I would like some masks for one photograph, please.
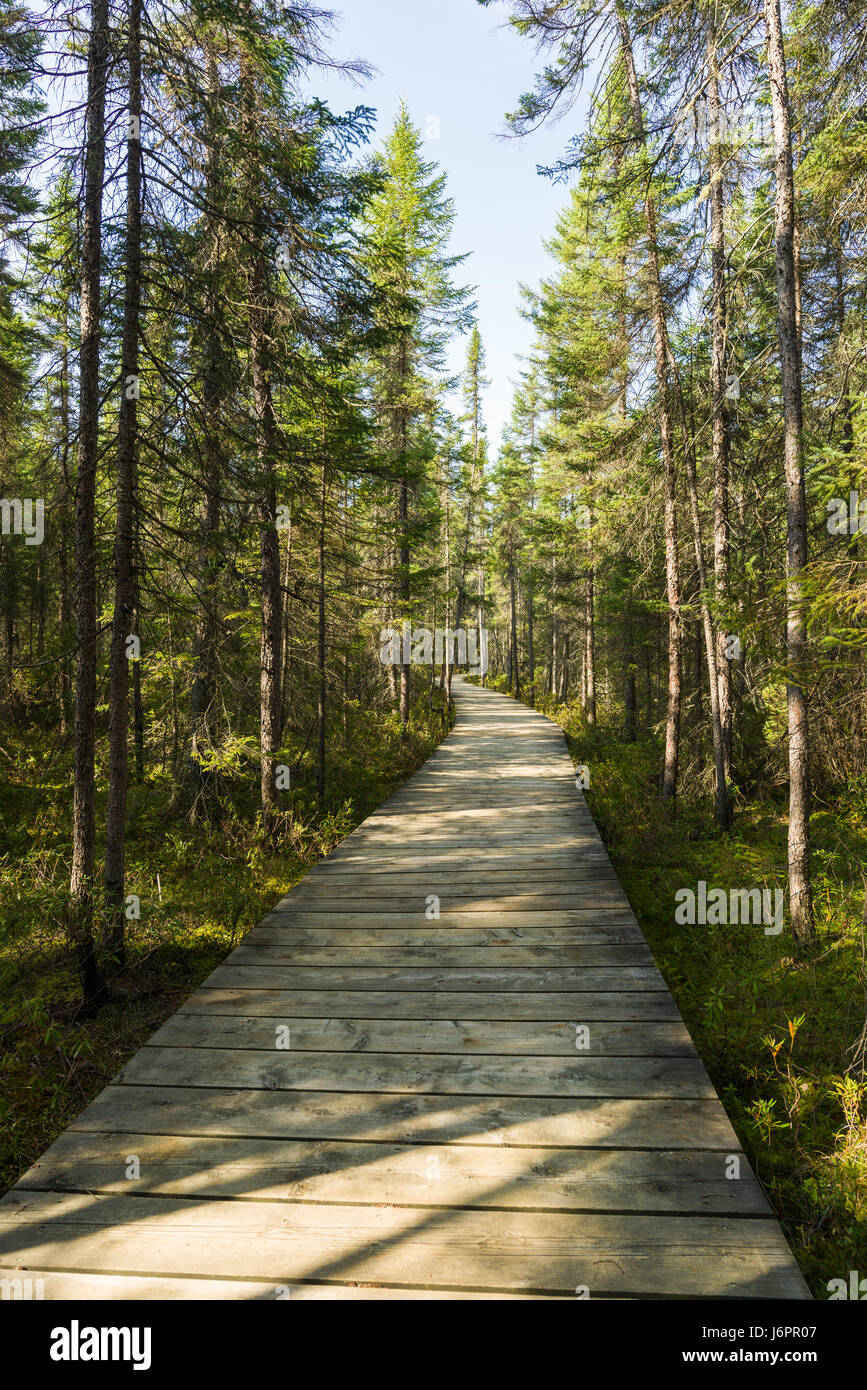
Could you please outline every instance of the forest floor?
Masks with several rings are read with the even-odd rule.
[[[588,802],[622,884],[705,1065],[816,1298],[828,1299],[830,1279],[867,1278],[867,1091],[864,1050],[867,1007],[865,884],[860,865],[867,864],[867,783],[849,791],[845,800],[815,810],[811,824],[818,945],[805,953],[794,948],[787,922],[781,935],[766,935],[762,926],[677,925],[674,893],[704,880],[709,888],[784,888],[788,846],[785,804],[775,799],[738,801],[733,831],[723,834],[713,823],[709,795],[682,798],[674,809],[657,796],[661,748],[652,736],[627,745],[618,730],[587,726],[578,708],[569,704],[544,711],[563,726],[575,764],[589,767]]]
[[[76,1019],[78,986],[63,927],[69,873],[71,806],[71,754],[48,757],[31,735],[17,747],[4,731],[4,751],[20,772],[0,784],[0,1194],[13,1184],[193,990],[302,875],[362,821],[427,758],[450,727],[442,711],[423,700],[413,707],[409,729],[402,739],[395,715],[352,708],[350,727],[328,770],[327,796],[321,807],[316,804],[309,767],[290,794],[286,828],[274,846],[266,842],[250,796],[258,784],[258,766],[233,776],[219,812],[207,823],[191,826],[183,814],[170,815],[172,784],[156,776],[131,789],[127,861],[127,892],[141,898],[141,917],[128,922],[128,964],[111,982],[112,1001],[93,1019]],[[97,825],[104,824],[104,787],[98,797]]]

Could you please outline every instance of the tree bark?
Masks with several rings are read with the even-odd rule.
[[[531,707],[535,706],[535,663],[534,640],[534,598],[532,569],[530,569],[527,582],[527,651],[528,673],[528,696]]]
[[[630,742],[635,742],[637,735],[637,704],[636,671],[630,631],[630,639],[625,676],[624,704],[625,718],[625,741]]]
[[[69,929],[81,983],[83,1012],[93,1012],[104,996],[104,983],[96,957],[93,933],[96,664],[97,614],[95,525],[95,498],[99,435],[100,303],[103,182],[105,163],[105,107],[109,52],[108,0],[92,0],[88,57],[84,209],[82,219],[79,390],[79,429],[75,529],[75,597],[76,659],[75,684],[72,865],[70,887]]]
[[[653,324],[664,493],[664,521],[668,610],[668,695],[662,793],[664,799],[673,799],[677,792],[682,694],[682,643],[681,601],[676,502],[677,474],[670,406],[668,368],[669,344],[660,269],[655,202],[648,176],[648,182],[644,202],[645,225],[648,243],[648,271]],[[641,149],[647,149],[646,131],[629,27],[622,0],[617,0],[617,15],[635,137]]]
[[[254,168],[248,184],[248,208],[252,230],[249,315],[250,352],[258,469],[258,513],[260,552],[260,592],[262,607],[260,634],[260,792],[264,831],[273,833],[281,810],[276,783],[276,757],[282,738],[282,603],[279,535],[277,529],[277,476],[278,429],[274,409],[270,355],[273,332],[273,297],[269,286],[262,226],[261,197]],[[242,72],[250,151],[254,150],[258,115],[255,94],[255,75],[245,63]]]
[[[127,143],[124,313],[121,359],[121,384],[116,459],[116,517],[114,547],[114,600],[109,679],[109,769],[104,876],[105,891],[103,945],[117,966],[125,964],[125,860],[127,811],[130,656],[127,643],[132,633],[135,604],[134,564],[134,518],[137,451],[137,412],[141,278],[141,154],[140,125],[142,106],[141,77],[141,0],[129,0],[128,35],[129,129]]]
[[[808,699],[803,683],[807,653],[803,573],[807,564],[807,515],[802,450],[803,414],[795,238],[796,216],[791,123],[780,0],[764,0],[775,153],[775,251],[784,431],[784,448],[787,507],[787,692],[789,755],[788,877],[792,931],[799,944],[815,940],[810,875],[809,825],[810,802]]]
[[[585,659],[584,663],[585,677],[585,718],[591,726],[596,724],[597,712],[595,654],[595,582],[594,569],[591,563],[588,569],[586,577],[585,604]]]
[[[680,409],[681,426],[686,464],[687,483],[696,567],[696,584],[700,618],[695,630],[695,650],[696,722],[700,724],[703,717],[701,666],[703,636],[709,680],[709,697],[715,772],[715,818],[720,826],[727,829],[731,823],[731,802],[726,774],[718,676],[717,653],[711,613],[708,601],[708,576],[701,531],[694,433],[689,427],[682,385],[676,360],[671,353],[670,364]]]
[[[521,685],[519,663],[517,628],[516,581],[516,569],[514,549],[514,543],[510,539],[509,566],[509,621],[510,643],[510,689],[516,699],[521,699]]]
[[[686,447],[687,479],[700,600],[701,628],[703,634],[709,682],[709,693],[715,772],[715,819],[722,828],[729,828],[731,821],[731,804],[726,775],[717,665],[717,654],[708,599],[708,578],[701,533],[696,462],[693,448]],[[697,713],[701,718],[701,656],[700,643],[696,658]]]
[[[714,589],[718,615],[728,602],[730,579],[729,470],[729,433],[726,415],[726,378],[727,305],[723,165],[721,142],[722,117],[717,56],[717,39],[715,29],[710,36],[708,52],[709,84],[709,140],[712,280],[712,359],[711,374],[714,535]],[[731,782],[733,724],[732,675],[728,649],[728,635],[723,620],[718,616],[716,640],[717,685],[725,778],[727,786]]]
[[[326,572],[326,550],[325,546],[327,493],[327,468],[324,453],[321,468],[321,481],[318,549],[318,620],[317,643],[318,698],[317,709],[317,743],[316,788],[317,796],[320,801],[324,798],[326,782],[326,598],[325,590]]]
[[[446,449],[445,472],[442,494],[445,523],[444,550],[446,585],[445,610],[445,629],[450,631],[451,623],[451,524],[450,467],[451,453],[449,444]],[[440,689],[445,692],[445,697],[448,708],[452,706],[452,667],[451,654],[448,641],[443,642],[443,661],[440,682]]]
[[[202,480],[203,494],[199,522],[197,578],[197,616],[193,650],[193,680],[190,695],[190,745],[187,774],[192,794],[189,818],[193,821],[211,809],[210,781],[203,765],[202,754],[212,741],[219,632],[217,580],[220,562],[219,551],[222,473],[220,426],[225,387],[225,366],[221,328],[222,250],[219,221],[223,193],[220,166],[218,115],[222,95],[217,60],[210,52],[207,58],[207,96],[205,166],[206,232],[202,405],[204,467]]]
[[[406,659],[403,624],[407,622],[412,626],[410,611],[411,594],[410,575],[410,553],[408,529],[409,509],[409,490],[408,479],[404,473],[399,482],[398,501],[398,518],[400,530],[399,562],[400,568],[399,592],[401,615],[401,654],[399,686],[399,715],[401,726],[405,728],[409,718],[411,675],[410,662]],[[405,456],[405,443],[402,449],[402,456]]]
[[[402,398],[395,412],[396,452],[399,469],[397,492],[398,555],[399,575],[397,589],[397,597],[401,623],[401,657],[399,665],[399,683],[398,706],[401,729],[406,729],[409,717],[411,685],[411,666],[405,655],[404,624],[409,622],[412,627],[411,605],[412,593],[410,569],[409,506],[409,481],[407,465],[409,422],[407,408]],[[410,343],[404,334],[398,346],[397,371],[398,392],[402,397],[407,390],[410,377]]]
[[[58,504],[59,554],[58,562],[59,572],[58,624],[62,656],[60,668],[60,738],[64,744],[67,739],[71,720],[72,698],[69,663],[66,654],[70,615],[67,537],[69,525],[69,504],[70,496],[69,459],[72,432],[70,414],[69,367],[69,351],[64,331],[60,365],[60,396],[62,437],[61,450],[61,475]],[[69,321],[64,309],[64,330]]]
[[[144,711],[141,680],[141,662],[134,662],[132,671],[133,691],[133,721],[135,764],[135,782],[140,785],[144,783]],[[134,615],[133,630],[136,635],[140,635],[141,629],[140,609],[137,583]]]
[[[292,517],[290,512],[286,533],[285,549],[282,564],[283,626],[281,651],[283,655],[281,677],[281,728],[285,729],[290,725],[292,710],[290,699],[290,680],[291,662],[290,639],[292,608],[292,602],[290,590],[290,581],[292,573]]]
[[[479,422],[480,402],[474,398],[471,416],[471,438],[472,458],[471,471],[467,496],[467,512],[462,545],[460,551],[455,620],[455,630],[459,628],[464,615],[467,595],[467,568],[470,546],[475,518],[475,504],[480,454],[480,437]]]
[[[570,637],[568,628],[563,632],[562,647],[562,655],[560,665],[560,673],[557,694],[558,703],[564,703],[568,692],[569,681]]]

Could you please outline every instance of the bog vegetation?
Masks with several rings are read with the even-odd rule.
[[[867,371],[864,350],[867,131],[862,94],[867,5],[746,0],[485,0],[527,38],[527,90],[507,120],[513,137],[560,118],[563,210],[549,237],[551,274],[522,290],[535,347],[518,372],[511,423],[494,451],[484,425],[485,355],[464,247],[452,247],[453,204],[407,107],[384,133],[365,104],[338,113],[316,97],[318,76],[338,63],[329,15],[303,0],[96,0],[71,8],[0,0],[0,765],[4,1181],[12,1181],[269,904],[421,762],[450,726],[452,653],[430,661],[419,632],[470,631],[491,662],[485,679],[562,721],[623,882],[729,1112],[810,1277],[866,1268],[867,1054],[864,532],[867,527]],[[784,928],[675,921],[675,894],[695,885],[784,891]],[[465,372],[449,377],[447,348],[464,334]],[[583,85],[593,88],[587,121],[571,117]]]

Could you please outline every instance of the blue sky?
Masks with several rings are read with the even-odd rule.
[[[339,110],[364,102],[378,111],[377,139],[387,132],[403,97],[417,125],[430,134],[425,153],[445,170],[457,213],[452,251],[473,253],[464,266],[466,282],[477,286],[479,324],[487,354],[487,374],[491,381],[485,404],[490,443],[495,447],[511,407],[511,384],[520,368],[515,356],[529,351],[532,331],[519,317],[519,282],[535,285],[550,267],[542,243],[553,231],[557,213],[569,194],[566,187],[537,175],[536,165],[554,162],[587,109],[584,98],[566,120],[520,141],[496,139],[504,128],[504,115],[529,85],[535,62],[533,44],[503,27],[508,10],[502,5],[485,8],[470,0],[332,0],[340,19],[330,48],[335,58],[362,58],[379,71],[359,90],[337,77],[317,78],[317,91]],[[452,353],[456,367],[463,362],[467,342],[460,339]]]

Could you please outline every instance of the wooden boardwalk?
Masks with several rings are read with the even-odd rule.
[[[0,1202],[0,1277],[44,1280],[44,1298],[369,1299],[450,1298],[661,1298],[809,1298],[808,1290],[649,952],[581,796],[559,727],[506,697],[457,682],[457,725],[426,764],[282,900]]]

